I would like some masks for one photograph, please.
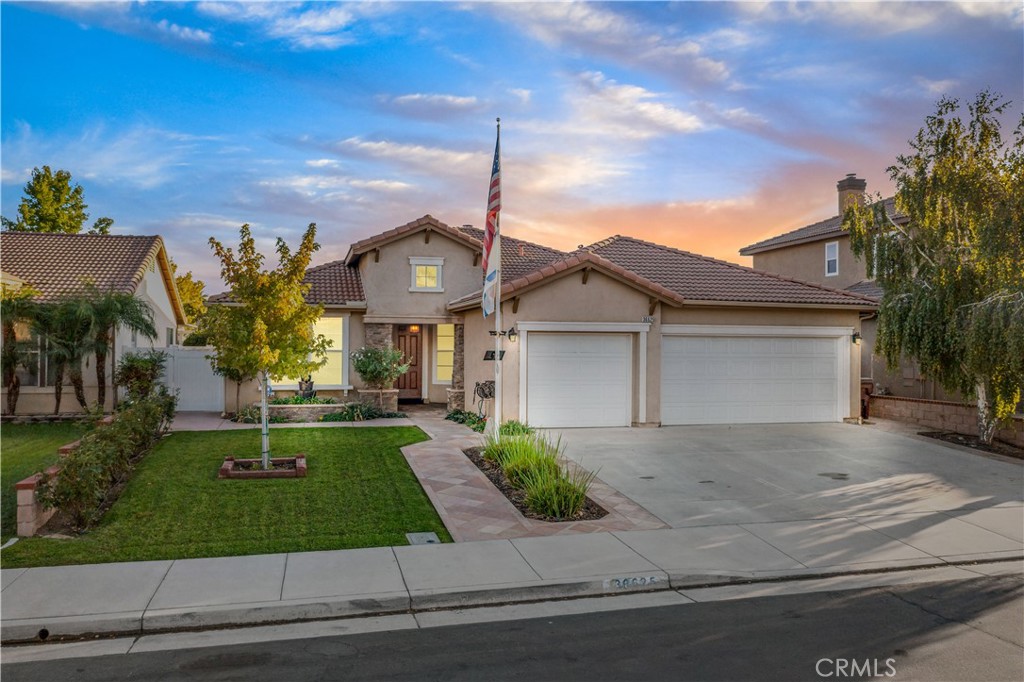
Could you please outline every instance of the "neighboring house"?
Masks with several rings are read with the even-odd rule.
[[[763,240],[740,249],[739,254],[752,257],[754,269],[847,291],[880,301],[883,291],[867,275],[865,262],[855,256],[850,245],[850,236],[842,226],[842,215],[850,202],[864,202],[866,181],[849,174],[837,183],[838,197],[838,214],[822,221]],[[873,354],[878,322],[874,313],[867,313],[862,322],[863,347],[861,373],[861,381],[872,390],[886,392],[903,397],[945,400],[958,400],[957,396],[946,393],[938,383],[922,375],[916,363],[908,359],[903,362],[898,370],[890,372],[883,357]],[[886,211],[895,222],[904,223],[906,218],[896,212],[893,199],[888,197],[885,201]]]
[[[0,268],[5,283],[16,281],[37,291],[36,301],[55,302],[66,296],[82,292],[87,281],[101,291],[111,290],[135,295],[150,304],[158,334],[155,341],[119,328],[116,332],[113,352],[108,357],[108,380],[112,375],[112,369],[124,351],[134,348],[162,348],[176,344],[179,330],[185,323],[185,316],[174,282],[164,244],[160,236],[139,236],[2,232],[0,236]],[[54,377],[42,343],[32,354],[32,370],[20,369],[21,389],[17,409],[18,414],[50,414],[54,406]],[[83,375],[87,400],[95,401],[97,393],[94,358],[89,357]],[[62,411],[72,412],[80,410],[69,381],[65,379],[61,407]],[[106,410],[113,408],[113,392],[108,385]],[[20,330],[26,338],[29,330]]]
[[[874,300],[858,294],[801,282],[628,237],[615,236],[570,254],[502,235],[502,327],[516,330],[517,340],[504,342],[503,419],[519,419],[543,427],[839,421],[859,415],[860,347],[851,342],[863,316],[876,308]],[[341,397],[360,383],[349,367],[349,353],[360,346],[394,344],[405,352],[412,369],[397,383],[401,397],[473,409],[475,384],[493,379],[493,364],[483,357],[493,346],[493,320],[480,314],[482,232],[469,226],[456,228],[428,216],[353,244],[345,259],[308,270],[309,301],[326,306],[318,329],[335,340],[328,363],[313,376],[318,392]],[[258,399],[255,387],[247,386],[244,401]],[[293,383],[282,383],[275,390],[297,389]],[[228,390],[227,409],[232,409],[234,390]],[[209,302],[229,302],[223,293]]]

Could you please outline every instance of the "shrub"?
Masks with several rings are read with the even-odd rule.
[[[40,484],[40,498],[45,506],[56,508],[66,515],[69,522],[77,529],[85,529],[95,522],[110,491],[129,476],[135,464],[167,430],[176,408],[177,398],[161,387],[154,395],[139,399],[117,412],[111,423],[89,432],[83,436],[77,449],[64,459],[56,477],[44,476]]]
[[[164,371],[168,355],[162,351],[153,349],[143,352],[126,354],[121,358],[114,375],[115,384],[125,388],[129,401],[135,401],[151,397]]]
[[[236,414],[233,420],[238,423],[248,423],[250,424],[261,423],[261,410],[259,405],[253,404],[241,408]]]
[[[351,353],[351,364],[366,385],[378,390],[389,389],[400,376],[406,372],[410,365],[402,362],[404,358],[403,352],[389,345],[383,348],[363,347]]]
[[[465,425],[473,430],[477,432],[483,432],[486,427],[486,418],[483,417],[473,412],[462,410],[452,410],[446,415],[446,419]]]
[[[294,395],[289,397],[280,397],[270,400],[269,403],[273,405],[308,405],[333,404],[337,401],[331,397],[318,397],[316,396],[304,397],[300,395]]]
[[[361,403],[348,403],[343,406],[340,411],[327,414],[322,416],[320,421],[327,422],[352,422],[383,418],[401,418],[407,416],[401,412],[392,412],[384,411],[375,406]]]
[[[534,429],[525,423],[514,420],[510,420],[501,424],[499,428],[499,434],[503,436],[514,436],[534,433]]]

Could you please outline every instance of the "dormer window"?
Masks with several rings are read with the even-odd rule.
[[[839,246],[838,242],[830,242],[825,244],[825,276],[829,277],[838,275],[839,268],[838,255]]]
[[[411,281],[410,292],[443,292],[443,266],[444,258],[436,257],[409,257],[411,272]]]

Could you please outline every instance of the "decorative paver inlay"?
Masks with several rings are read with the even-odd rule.
[[[409,418],[434,439],[406,447],[401,451],[456,542],[633,530],[652,530],[670,527],[632,500],[598,479],[594,481],[589,496],[609,513],[603,519],[582,521],[548,522],[525,518],[462,451],[467,448],[479,446],[483,439],[465,426],[443,419],[443,413],[427,410],[409,411]]]

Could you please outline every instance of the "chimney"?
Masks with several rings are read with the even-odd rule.
[[[844,214],[846,209],[853,201],[859,205],[863,205],[866,186],[866,181],[862,179],[857,178],[855,173],[849,173],[837,183],[838,197],[838,207],[840,217]]]

